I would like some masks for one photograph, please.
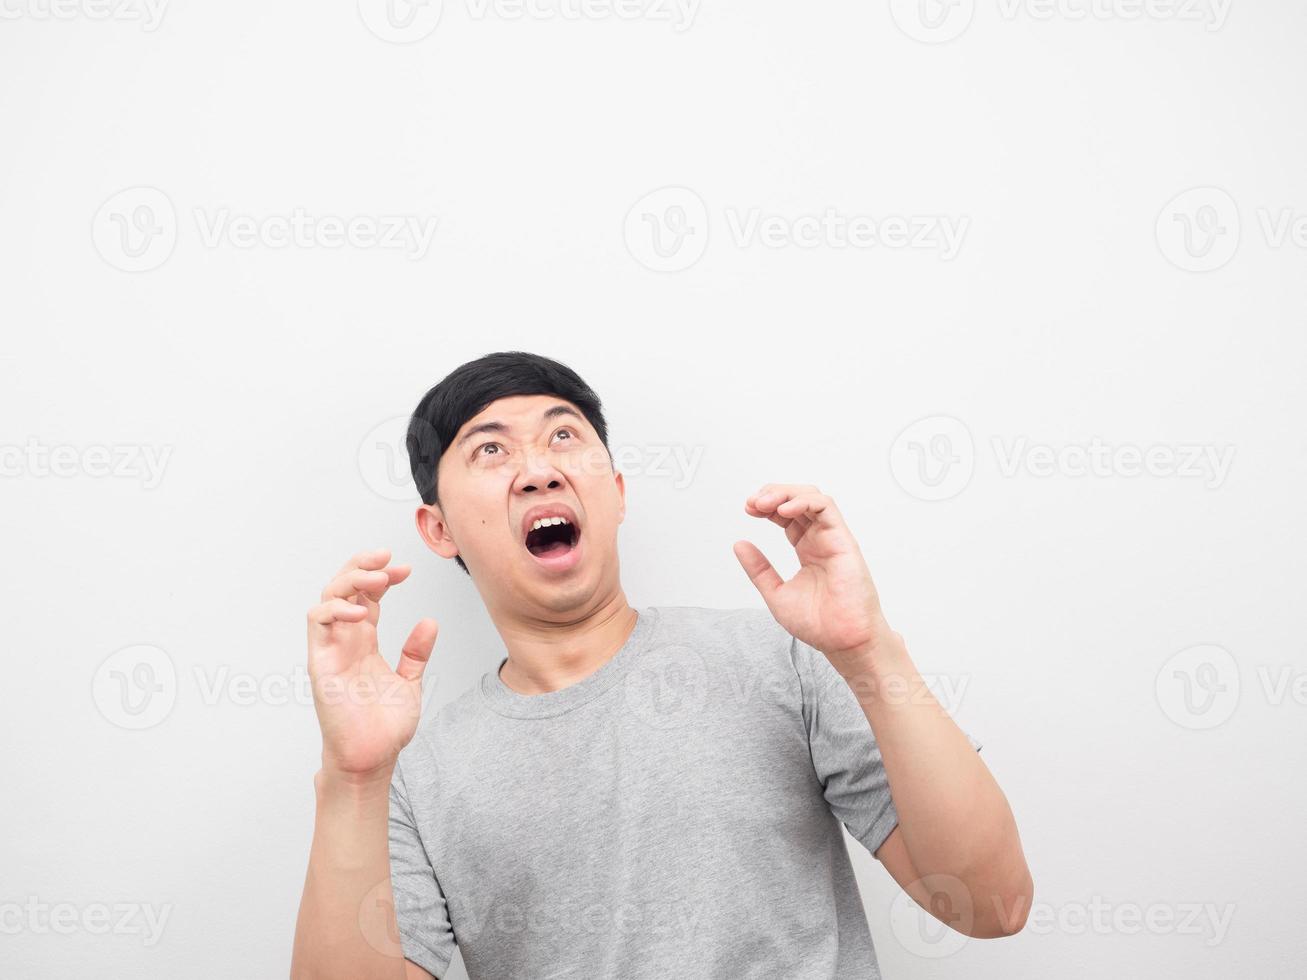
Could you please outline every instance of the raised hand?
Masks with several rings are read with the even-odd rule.
[[[409,565],[389,565],[389,549],[361,553],[348,560],[322,592],[321,602],[308,611],[308,668],[312,684],[315,707],[323,737],[323,770],[359,778],[385,771],[415,734],[421,708],[421,678],[439,630],[434,619],[421,619],[412,630],[402,650],[397,668],[392,670],[377,648],[377,629],[381,599],[389,588],[405,580],[411,572]]]
[[[825,654],[842,676],[849,677],[865,669],[879,642],[893,635],[882,614],[878,595],[859,547],[833,500],[812,485],[767,484],[746,500],[746,513],[782,526],[800,561],[800,569],[787,583],[757,547],[748,541],[736,541],[734,552],[778,623],[794,636]]]

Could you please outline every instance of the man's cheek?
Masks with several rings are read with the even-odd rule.
[[[573,471],[586,478],[592,478],[606,475],[610,469],[608,455],[602,447],[591,447],[574,454]]]

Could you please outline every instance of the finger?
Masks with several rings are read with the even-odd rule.
[[[362,595],[375,600],[383,594],[389,583],[389,577],[384,570],[369,570],[355,569],[342,573],[330,581],[323,591],[320,598],[324,601],[335,597],[348,598],[357,595]]]
[[[311,608],[308,613],[308,620],[311,627],[327,627],[336,622],[357,622],[367,617],[368,611],[364,606],[351,602],[344,598],[332,598]]]
[[[742,540],[736,542],[733,547],[734,552],[748,576],[770,607],[772,594],[783,585],[783,580],[763,553],[750,542]]]
[[[421,620],[415,625],[402,649],[400,660],[395,671],[398,675],[407,680],[420,679],[432,652],[438,631],[438,624],[434,619],[426,618]]]
[[[351,557],[337,572],[338,576],[351,570],[358,569],[376,570],[385,566],[390,559],[390,550],[385,547],[368,551],[360,552]]]
[[[767,484],[757,493],[746,500],[746,512],[752,516],[765,518],[788,531],[792,522],[793,518],[779,512],[778,508],[783,504],[805,493],[814,492],[816,488],[800,485],[787,485]],[[805,524],[797,530],[807,529]]]
[[[800,495],[778,506],[777,511],[790,522],[786,528],[786,536],[796,548],[800,540],[809,534],[824,534],[828,543],[851,541],[851,534],[832,498],[827,495],[817,492]]]
[[[818,493],[803,493],[781,503],[776,508],[776,514],[792,520],[805,518],[813,522],[829,526],[838,523],[838,512],[830,496]]]
[[[389,587],[399,583],[408,578],[412,570],[409,565],[396,565],[377,570],[355,570],[343,573],[333,580],[323,592],[322,596],[324,600],[333,596],[351,597],[358,595],[372,601],[379,601]]]
[[[779,504],[796,497],[811,494],[820,494],[819,488],[812,485],[790,484],[766,484],[756,493],[748,498],[747,506],[762,513],[771,513]]]
[[[370,618],[375,624],[379,615],[380,602],[390,587],[405,580],[411,572],[411,567],[406,565],[400,566],[388,566],[377,573],[385,576],[380,586],[372,588],[360,593],[357,598],[369,609]]]

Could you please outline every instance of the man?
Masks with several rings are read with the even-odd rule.
[[[917,902],[958,931],[981,938],[1010,934],[1025,924],[1033,888],[1009,805],[967,736],[930,697],[899,636],[888,625],[860,550],[831,498],[810,486],[767,484],[745,502],[746,513],[783,527],[801,568],[785,582],[753,544],[736,541],[734,551],[767,608],[630,607],[620,583],[617,538],[625,513],[624,477],[612,468],[600,399],[571,369],[539,355],[503,351],[462,365],[426,394],[413,414],[408,436],[411,468],[422,499],[415,522],[428,548],[467,571],[508,651],[495,670],[417,727],[423,674],[438,628],[429,618],[414,626],[393,672],[375,644],[380,599],[411,572],[383,550],[357,555],[342,567],[309,614],[309,666],[323,739],[313,843],[295,939],[292,975],[319,978],[426,978],[445,974],[457,944],[471,978],[868,978],[880,975],[841,828],[846,828]]]

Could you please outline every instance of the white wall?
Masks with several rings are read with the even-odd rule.
[[[622,549],[625,589],[636,604],[757,605],[730,546],[748,534],[789,570],[783,536],[743,515],[743,498],[767,480],[813,482],[834,495],[863,543],[890,615],[921,667],[962,692],[957,711],[1015,806],[1040,903],[1024,935],[1003,942],[932,943],[894,915],[892,884],[864,851],[854,856],[886,977],[1286,976],[1307,954],[1300,918],[1304,743],[1304,265],[1304,62],[1307,10],[1290,0],[1193,1],[1096,0],[1094,8],[957,0],[930,31],[912,3],[706,1],[621,20],[600,0],[583,20],[524,15],[482,0],[446,0],[434,29],[420,7],[407,34],[362,4],[169,3],[143,21],[85,0],[50,20],[48,0],[5,0],[0,28],[0,305],[6,353],[1,391],[6,669],[0,687],[0,972],[7,976],[285,976],[310,835],[318,734],[303,688],[304,611],[349,552],[386,544],[418,570],[388,601],[382,637],[393,649],[422,614],[443,624],[430,679],[433,705],[455,696],[499,658],[499,642],[464,574],[425,552],[411,527],[412,496],[378,446],[427,387],[455,365],[489,350],[527,348],[568,361],[602,393],[631,477]],[[297,209],[313,220],[403,217],[434,235],[376,248],[356,224],[351,244],[273,244]],[[126,714],[115,669],[153,693],[143,714]],[[890,237],[871,247],[836,247],[849,225]],[[1103,445],[1102,472],[1077,475],[1075,450]],[[907,218],[926,247],[896,247],[892,217]],[[766,236],[796,229],[816,246],[771,247]],[[1154,450],[1151,473],[1130,475],[1133,450]],[[1225,466],[1187,465],[1190,446]]]

